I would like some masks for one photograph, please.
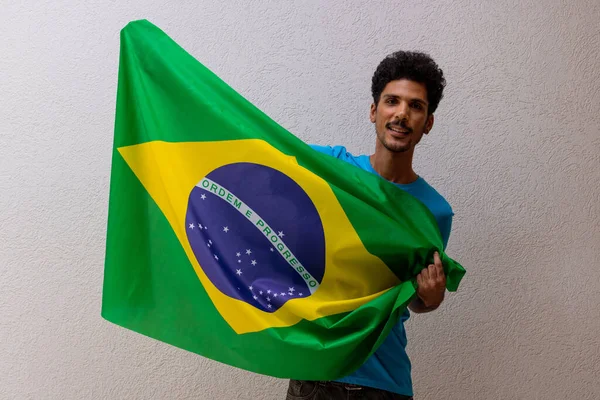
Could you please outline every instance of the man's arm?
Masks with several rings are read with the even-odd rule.
[[[410,310],[416,313],[424,313],[433,311],[438,308],[444,299],[446,282],[446,278],[443,269],[442,263],[437,251],[434,255],[434,263],[423,269],[417,277],[417,296],[408,306]]]

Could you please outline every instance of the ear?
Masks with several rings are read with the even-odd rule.
[[[370,121],[373,123],[377,122],[376,121],[376,107],[375,103],[372,103],[370,109]]]
[[[427,134],[431,131],[434,123],[434,115],[432,114],[428,116],[425,126],[424,132],[422,133]]]

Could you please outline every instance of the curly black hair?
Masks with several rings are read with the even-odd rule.
[[[388,83],[393,80],[406,79],[421,83],[426,86],[429,105],[428,108],[428,113],[433,114],[437,108],[443,96],[443,91],[446,83],[443,72],[428,54],[420,52],[398,51],[389,55],[380,62],[373,76],[371,89],[375,105],[379,102],[381,94]]]

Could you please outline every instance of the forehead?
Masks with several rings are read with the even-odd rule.
[[[382,92],[382,97],[386,96],[391,96],[410,99],[418,99],[427,102],[427,91],[426,86],[422,83],[406,79],[402,79],[398,80],[390,81],[384,88]]]

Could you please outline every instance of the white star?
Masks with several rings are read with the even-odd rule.
[[[223,229],[223,230],[226,234],[229,230],[229,229],[226,225]]]
[[[257,264],[256,260],[252,260],[251,263],[251,265],[255,266]]]
[[[270,297],[268,297],[266,298],[269,303],[271,301]]]
[[[238,263],[241,263],[241,261],[242,260],[238,259]]]
[[[254,300],[257,300],[259,298],[255,295],[253,296]]]
[[[201,199],[204,200],[206,199],[206,195],[205,194],[201,194]]]
[[[271,250],[269,251],[274,252],[274,249],[272,248],[269,249]]]
[[[304,294],[301,292],[297,295],[302,296]]]
[[[189,228],[193,230],[195,226],[193,225],[195,224],[191,223],[189,224]]]
[[[294,287],[291,287],[287,290],[290,292],[294,292],[295,291]]]
[[[253,290],[253,286],[249,286],[249,290]]]
[[[287,295],[283,292],[279,294],[281,295],[279,296],[283,296]]]
[[[242,273],[241,269],[237,269],[236,272],[236,273],[239,277]]]
[[[199,222],[198,225],[199,229],[202,229],[203,228],[201,224]]]
[[[277,297],[279,295],[276,293],[274,293],[274,297]]]
[[[240,251],[239,253],[238,251],[236,254],[237,257],[240,257],[241,255]]]
[[[269,304],[267,306],[269,309],[273,307],[271,306],[273,305]]]
[[[250,249],[247,249],[246,252],[247,255],[250,255],[252,253]]]
[[[206,246],[211,247],[211,244],[209,243],[206,244],[208,245]]]
[[[217,255],[214,255],[214,257],[217,261],[219,259]]]
[[[278,234],[279,237],[281,238],[285,236],[286,235],[282,232],[284,231],[279,231]]]
[[[260,293],[258,294],[263,295],[263,291],[262,290],[258,292]]]
[[[270,294],[271,292],[271,290],[267,290],[267,293]]]

